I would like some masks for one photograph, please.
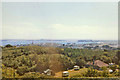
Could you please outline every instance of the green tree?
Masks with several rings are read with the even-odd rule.
[[[14,47],[12,45],[8,44],[6,45],[4,46],[6,47]]]

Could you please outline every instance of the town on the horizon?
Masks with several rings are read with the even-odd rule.
[[[85,49],[85,48],[88,49],[104,49],[102,50],[106,49],[110,49],[108,50],[113,49],[117,49],[118,47],[118,41],[116,40],[63,40],[53,39],[55,40],[51,39],[47,39],[33,40],[21,40],[13,39],[9,39],[7,40],[2,40],[2,44],[0,45],[6,46],[4,45],[10,44],[14,46],[27,46],[31,45],[46,46],[51,46],[55,47],[68,48]],[[15,43],[17,44],[12,44]]]

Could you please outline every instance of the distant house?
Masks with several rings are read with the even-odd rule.
[[[109,63],[110,66],[115,65],[115,63]]]
[[[47,76],[52,75],[52,70],[48,69],[44,71],[44,74],[49,75]]]
[[[109,69],[109,72],[112,73],[114,71],[111,69]]]
[[[97,69],[101,69],[103,67],[108,67],[109,65],[105,63],[104,62],[99,60],[95,60],[93,65],[93,62],[88,62],[86,66],[88,67],[93,66],[93,68]]]

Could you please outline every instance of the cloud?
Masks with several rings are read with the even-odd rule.
[[[16,24],[11,24],[3,25],[3,39],[10,39],[8,38],[13,39],[25,39],[29,38],[27,39],[31,38],[35,38],[35,34],[37,37],[38,32],[39,34],[40,35],[39,31],[40,33],[41,31],[41,30],[37,28],[31,23],[20,23],[22,24],[18,23],[14,23]],[[34,35],[34,36],[33,37],[33,35]]]
[[[118,34],[116,33],[118,33],[117,29],[118,31],[117,27],[106,27],[86,25],[76,26],[77,25],[73,26],[74,25],[70,26],[62,24],[55,24],[47,25],[43,25],[39,26],[34,24],[36,23],[32,23],[24,22],[25,23],[21,23],[7,24],[3,25],[3,39],[117,39]]]
[[[117,4],[115,3],[102,3],[98,4],[94,3],[81,4],[71,3],[62,3],[58,4],[54,3],[55,4],[43,3],[37,3],[37,6],[36,3],[23,3],[19,4],[15,3],[4,3],[3,6],[4,10],[3,11],[3,30],[2,28],[3,31],[2,36],[3,34],[3,39],[116,39],[118,38],[117,19]]]
[[[56,37],[58,36],[62,38],[66,38],[71,39],[71,38],[76,39],[117,39],[118,32],[117,29],[118,31],[117,27],[107,27],[101,26],[103,27],[99,26],[91,26],[87,25],[75,26],[70,26],[59,24],[53,24],[52,26],[54,30],[55,33],[57,34]]]

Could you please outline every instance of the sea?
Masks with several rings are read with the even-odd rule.
[[[96,43],[105,43],[105,42],[110,42],[111,43],[111,42],[117,42],[115,40],[113,41],[113,40],[110,40],[108,41],[108,40],[45,40],[45,39],[41,39],[41,40],[14,40],[14,39],[10,39],[10,40],[0,40],[0,46],[4,46],[8,44],[10,44],[14,46],[19,46],[19,45],[28,45],[28,44],[41,44],[41,43],[73,44],[74,43],[74,44],[91,44],[91,43],[95,43],[96,44]],[[112,41],[110,42],[110,41]]]

